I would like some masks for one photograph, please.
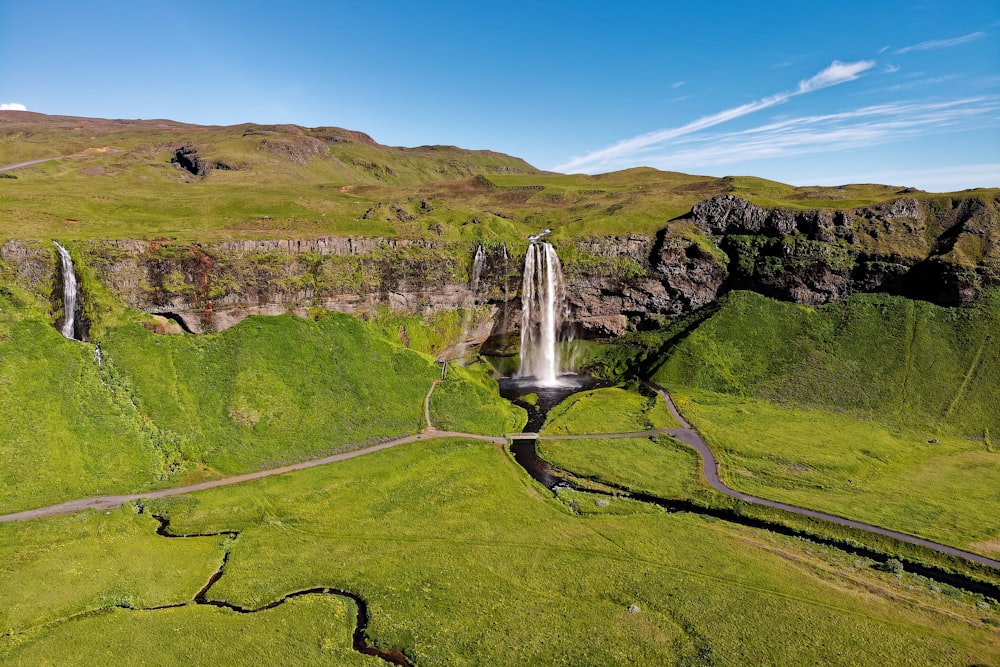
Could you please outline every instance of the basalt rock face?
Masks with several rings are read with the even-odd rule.
[[[809,304],[820,304],[841,299],[852,293],[882,291],[935,302],[942,305],[959,305],[971,302],[984,290],[1000,286],[1000,202],[979,199],[943,197],[923,202],[906,197],[877,205],[844,210],[809,210],[765,209],[730,194],[699,202],[686,219],[711,237],[730,259],[725,289],[749,289],[780,299]]]
[[[193,333],[226,329],[251,314],[305,313],[313,307],[348,313],[372,314],[382,302],[398,312],[425,313],[471,306],[475,302],[466,281],[466,268],[431,243],[416,241],[328,237],[312,239],[241,241],[212,244],[177,244],[152,241],[115,241],[93,242],[82,252],[100,280],[111,288],[128,306],[148,312],[176,317]]]
[[[806,304],[825,304],[858,292],[883,291],[950,305],[968,304],[984,290],[1000,286],[1000,201],[974,198],[899,199],[879,205],[840,210],[765,209],[730,194],[699,202],[687,216],[668,222],[656,237],[632,235],[580,239],[557,247],[566,279],[569,320],[581,337],[607,338],[698,310],[731,289],[750,289],[778,298]],[[128,306],[176,320],[193,333],[226,329],[251,314],[306,313],[311,307],[365,315],[387,308],[397,312],[425,314],[461,308],[477,313],[466,344],[510,339],[520,327],[520,296],[524,251],[499,244],[484,246],[480,265],[473,266],[476,247],[423,240],[331,237],[307,239],[249,240],[210,244],[120,240],[78,243],[70,250]],[[43,296],[55,290],[54,252],[37,242],[10,241],[0,248],[0,257],[17,283]]]

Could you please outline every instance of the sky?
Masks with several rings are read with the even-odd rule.
[[[568,173],[600,173],[639,166],[707,175],[753,175],[802,186],[873,182],[939,191],[1000,185],[1000,4],[994,0],[706,3],[571,1],[526,2],[338,0],[324,2],[114,1],[0,0],[0,109],[22,109],[49,114],[112,118],[164,118],[197,124],[284,123],[357,129],[388,145],[446,144],[513,154],[540,168]]]

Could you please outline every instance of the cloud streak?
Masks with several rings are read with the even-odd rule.
[[[17,103],[0,103],[0,111],[27,111],[27,107],[23,104]]]
[[[677,142],[673,150],[662,152],[645,160],[648,166],[680,170],[757,160],[853,149],[894,142],[933,132],[964,127],[972,122],[980,129],[991,123],[998,124],[997,116],[1000,111],[1000,97],[977,97],[934,103],[901,102],[869,106],[847,112],[791,118],[741,131],[688,137]]]
[[[554,169],[563,172],[590,171],[611,167],[623,160],[634,158],[665,142],[710,128],[758,111],[781,104],[794,97],[857,79],[866,71],[875,66],[875,61],[869,60],[846,63],[834,60],[832,64],[811,78],[800,81],[795,90],[783,92],[700,118],[679,127],[662,129],[620,141],[610,146],[570,160]]]
[[[901,48],[893,52],[894,55],[906,54],[915,51],[919,51],[946,48],[959,45],[976,40],[985,35],[985,33],[981,31],[954,38],[943,40],[932,40],[926,41],[913,45]]]

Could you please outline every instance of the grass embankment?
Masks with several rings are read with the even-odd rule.
[[[726,298],[724,306],[675,348],[652,378],[676,391],[681,408],[719,456],[726,482],[739,490],[917,534],[961,547],[996,554],[985,542],[1000,538],[1000,477],[994,433],[1000,432],[1000,358],[994,340],[1000,321],[1000,303],[994,293],[968,309],[947,309],[899,298],[867,295],[816,309],[773,301],[752,293],[735,293]]]
[[[449,363],[446,377],[434,388],[429,405],[432,425],[437,429],[500,436],[520,431],[528,420],[525,410],[505,400],[498,400],[499,390],[496,381],[492,378],[484,364],[478,364],[465,368]]]
[[[158,336],[133,323],[134,316],[120,314],[100,323],[105,364],[100,368],[94,359],[92,345],[64,340],[50,324],[47,309],[36,298],[5,280],[0,296],[0,402],[15,407],[0,414],[0,511],[10,512],[92,495],[132,492],[258,469],[325,455],[355,443],[416,432],[424,426],[423,400],[440,371],[432,359],[377,336],[374,326],[345,315],[325,314],[313,321],[290,316],[250,318],[223,333],[198,336]],[[435,403],[438,415],[461,415],[462,425],[475,432],[505,432],[505,420],[517,422],[519,411],[490,391],[484,379],[456,373]]]
[[[236,473],[330,453],[345,444],[418,431],[423,425],[422,402],[437,372],[430,360],[370,334],[363,323],[346,315],[328,314],[314,322],[293,316],[253,317],[220,334],[196,336],[157,336],[137,326],[111,332],[103,342],[106,355],[129,376],[138,406],[150,420],[177,436],[185,459],[204,462],[225,473]]]
[[[592,390],[572,395],[550,411],[540,433],[547,435],[628,433],[679,426],[658,396],[650,392],[643,394],[621,388],[612,387]]]
[[[224,575],[208,596],[255,608],[299,589],[329,585],[357,592],[370,603],[369,635],[381,646],[401,648],[418,664],[716,664],[951,665],[995,660],[1000,653],[995,627],[996,610],[976,606],[977,598],[948,590],[938,592],[919,579],[876,572],[860,560],[835,551],[689,514],[642,513],[579,516],[557,502],[542,499],[504,453],[486,443],[427,441],[350,461],[159,503],[178,533],[240,530]],[[53,625],[24,636],[16,647],[0,642],[4,662],[70,661],[87,639],[117,637],[138,622],[147,636],[140,642],[115,645],[113,656],[124,664],[155,652],[166,659],[189,654],[184,637],[234,642],[234,625],[257,628],[254,617],[227,617],[190,606],[165,612],[116,612]],[[296,645],[309,651],[339,630],[343,646],[349,640],[345,624],[315,624],[318,609],[305,614],[314,623],[294,626],[286,661],[297,660]],[[40,523],[17,528],[0,525],[0,542],[21,541]],[[54,545],[75,538],[71,529],[45,538]],[[17,594],[30,594],[30,580],[15,581]],[[239,662],[238,657],[221,654],[220,664]],[[100,548],[96,541],[83,539],[82,547]],[[612,500],[625,511],[631,502]]]

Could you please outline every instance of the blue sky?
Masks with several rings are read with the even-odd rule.
[[[596,173],[641,165],[709,175],[750,174],[799,185],[880,182],[939,191],[1000,184],[1000,3],[992,1],[698,3],[646,2],[392,2],[379,0],[315,2],[79,2],[0,0],[0,105],[45,113],[114,118],[166,118],[199,124],[274,123],[339,126],[363,131],[389,145],[449,144],[507,152],[548,170]]]

